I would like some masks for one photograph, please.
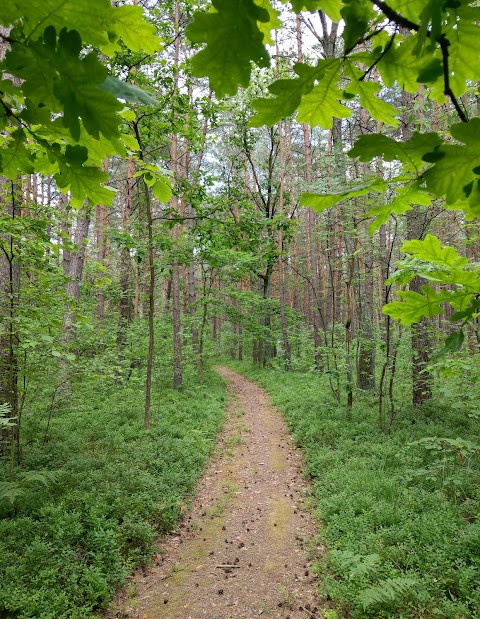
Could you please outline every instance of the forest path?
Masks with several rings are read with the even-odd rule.
[[[265,391],[241,375],[225,367],[218,367],[217,371],[228,381],[229,396],[228,419],[219,441],[219,446],[200,483],[191,508],[178,533],[160,546],[158,566],[136,579],[136,594],[117,616],[144,619],[251,619],[258,616],[287,619],[322,617],[315,593],[315,578],[310,570],[315,525],[304,506],[308,486],[301,477],[302,459],[291,438],[279,413],[270,405]]]

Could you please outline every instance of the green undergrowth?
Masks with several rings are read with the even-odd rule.
[[[47,420],[37,411],[24,419],[23,467],[18,470],[13,484],[2,483],[4,497],[0,503],[0,619],[87,619],[106,606],[117,588],[122,585],[135,566],[147,563],[155,552],[155,537],[172,529],[181,517],[190,494],[212,448],[224,418],[225,388],[223,381],[213,372],[207,372],[205,383],[199,386],[193,377],[188,377],[185,388],[175,391],[156,380],[152,403],[152,424],[149,433],[143,429],[143,377],[137,375],[121,386],[110,380],[97,378],[76,386],[72,402],[54,414],[47,444],[43,442]]]
[[[347,421],[345,409],[331,397],[327,386],[320,375],[254,369],[246,364],[234,364],[235,368],[261,384],[271,394],[274,404],[283,412],[299,445],[305,450],[308,474],[312,481],[327,554],[324,564],[318,566],[323,594],[332,600],[340,616],[356,618],[414,618],[475,619],[480,617],[480,475],[479,456],[480,434],[478,423],[462,411],[437,402],[420,409],[399,405],[398,421],[390,435],[378,430],[376,401],[373,396],[359,395],[351,423]]]

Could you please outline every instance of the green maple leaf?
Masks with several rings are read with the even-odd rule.
[[[477,273],[465,270],[461,268],[451,268],[451,271],[440,271],[420,270],[419,274],[426,279],[433,282],[443,284],[452,284],[468,290],[467,296],[470,295],[476,295],[480,290],[480,277]],[[464,304],[465,294],[462,293],[461,297],[457,297],[462,299],[462,305]],[[451,304],[455,306],[455,297],[452,297]]]
[[[427,42],[432,50],[435,48],[435,41],[437,41],[441,34],[442,29],[443,9],[442,4],[435,0],[428,0],[428,1],[420,12],[419,22],[420,28],[417,35],[417,42],[415,52],[418,56],[422,53]]]
[[[74,142],[68,129],[63,126],[62,120],[60,118],[43,126],[33,128],[35,137],[43,139],[49,144],[57,143],[60,147],[68,143],[73,145],[77,144],[88,149],[88,162],[100,167],[106,157],[110,157],[116,154],[127,158],[129,151],[138,153],[139,147],[135,138],[128,134],[120,134],[120,137],[107,139],[101,134],[98,139],[93,139],[86,131],[81,122],[80,125],[80,135],[78,141]]]
[[[326,65],[318,84],[307,94],[302,97],[300,105],[298,107],[298,121],[307,123],[313,126],[319,125],[326,129],[330,129],[333,124],[333,118],[347,118],[351,116],[351,111],[337,100],[342,97],[342,92],[337,85],[339,78],[340,61],[324,61],[330,64]]]
[[[82,43],[79,32],[62,30],[57,38],[54,26],[48,26],[45,30],[43,36],[29,44],[14,44],[5,59],[6,68],[23,80],[22,88],[25,95],[30,99],[26,114],[38,122],[38,116],[33,113],[39,109],[45,114],[44,106],[52,113],[63,111],[63,123],[70,131],[73,138],[78,141],[80,134],[80,118],[86,129],[93,137],[98,138],[100,132],[107,138],[119,136],[119,119],[116,112],[120,111],[123,107],[112,93],[101,89],[107,78],[107,70],[93,52],[81,58]]]
[[[393,9],[404,17],[414,22],[418,23],[419,19],[419,16],[429,4],[431,0],[389,0],[388,5]]]
[[[269,12],[260,7],[252,0],[213,0],[212,4],[216,12],[207,13],[201,12],[194,12],[194,21],[186,28],[186,34],[193,43],[207,43],[206,48],[197,53],[192,59],[192,73],[198,77],[209,77],[210,85],[219,97],[236,94],[239,85],[248,86],[250,78],[252,61],[261,67],[269,67],[270,57],[263,43],[264,34],[258,27],[257,22],[270,22]]]
[[[303,95],[308,93],[313,89],[315,79],[319,79],[323,73],[325,61],[320,60],[316,67],[311,67],[305,64],[296,64],[294,70],[300,78],[296,79],[282,79],[274,82],[267,88],[275,98],[266,98],[256,99],[252,101],[252,106],[257,112],[250,120],[249,125],[253,127],[260,127],[264,125],[273,125],[282,119],[293,114],[300,104]]]
[[[325,12],[328,17],[334,22],[336,23],[340,22],[342,17],[341,12],[342,4],[337,0],[320,0],[316,3],[317,5],[317,10],[321,10]]]
[[[45,31],[43,36],[27,45],[22,43],[14,42],[5,57],[5,69],[23,80],[22,89],[23,95],[29,98],[33,105],[41,105],[54,113],[61,111],[61,106],[54,94],[56,55],[56,30],[52,27],[48,27]]]
[[[83,83],[79,80],[73,80],[69,82],[62,80],[62,87],[56,87],[56,93],[64,105],[63,124],[69,128],[73,138],[78,140],[80,133],[80,124],[78,119],[81,118],[86,131],[97,140],[101,133],[108,139],[120,136],[119,125],[119,119],[116,114],[123,106],[109,93],[103,91],[94,84]]]
[[[422,2],[398,2],[398,11],[420,25],[418,33],[408,35],[399,45],[393,45],[378,63],[378,69],[386,86],[393,86],[395,81],[408,92],[416,92],[419,83],[426,83],[431,90],[431,97],[441,104],[445,101],[442,51],[438,42],[442,36],[448,41],[448,65],[450,86],[457,98],[466,92],[469,80],[476,81],[480,79],[480,50],[478,44],[478,25],[480,18],[480,7],[460,5],[457,1],[451,6],[442,4],[436,0],[422,0]],[[390,2],[389,6],[396,8]]]
[[[140,6],[124,5],[110,12],[111,17],[110,28],[109,32],[114,31],[116,35],[122,39],[125,44],[130,50],[137,51],[144,51],[148,54],[153,54],[161,49],[161,44],[154,26],[146,21],[143,14],[143,10]],[[115,51],[120,48],[116,46]]]
[[[54,177],[57,186],[64,192],[69,191],[71,195],[71,203],[74,208],[81,208],[85,200],[88,199],[94,204],[104,204],[107,206],[111,205],[116,191],[103,185],[109,178],[108,174],[100,170],[96,167],[84,165],[88,157],[88,152],[86,148],[79,146],[73,146],[67,145],[64,157],[58,157],[59,171]]]
[[[304,192],[300,200],[300,206],[310,207],[319,212],[323,211],[346,199],[365,195],[373,191],[378,192],[384,191],[389,186],[387,182],[379,178],[375,178],[370,183],[340,190],[336,192],[332,192],[321,194]]]
[[[419,173],[425,166],[424,156],[438,147],[443,143],[437,133],[433,132],[423,134],[415,132],[410,140],[406,141],[398,141],[381,134],[364,135],[359,138],[352,149],[347,153],[351,157],[359,157],[360,161],[364,162],[368,162],[372,160],[376,157],[382,157],[387,161],[398,161],[402,162],[407,170]]]
[[[427,234],[424,240],[412,240],[405,242],[401,250],[419,259],[429,262],[442,265],[448,267],[462,267],[469,263],[467,258],[463,257],[452,247],[447,246],[443,247],[439,239],[433,235]]]
[[[79,35],[74,31],[67,32],[62,30],[59,37],[56,58],[57,80],[54,86],[54,94],[62,104],[64,112],[63,121],[64,125],[69,128],[74,139],[78,140],[80,131],[79,117],[81,118],[87,132],[95,138],[99,137],[100,132],[107,138],[119,136],[119,119],[116,112],[120,111],[123,107],[112,93],[99,88],[105,81],[107,77],[107,70],[99,61],[95,53],[91,53],[80,59],[81,41]]]
[[[438,197],[445,196],[447,204],[454,204],[461,199],[469,201],[471,208],[480,207],[480,193],[478,185],[478,179],[480,175],[480,117],[474,117],[467,123],[459,123],[452,126],[451,135],[462,144],[443,144],[424,154],[424,160],[435,164],[424,172],[423,176],[427,189]]]
[[[283,118],[287,117],[294,113],[301,101],[302,96],[302,92],[299,81],[294,79],[284,79],[273,82],[268,88],[271,94],[276,96],[272,98],[263,98],[252,100],[252,107],[257,113],[249,119],[249,127],[260,127],[266,125],[271,126],[278,122]],[[308,83],[309,89],[313,88],[310,79]]]
[[[436,315],[443,313],[442,303],[451,299],[452,292],[443,290],[437,292],[432,288],[428,286],[422,286],[423,294],[412,291],[398,291],[396,294],[404,300],[402,301],[395,301],[385,305],[382,309],[383,313],[395,319],[400,320],[402,325],[410,325],[421,320],[422,317],[431,318]]]
[[[93,12],[91,0],[42,0],[42,2],[33,2],[29,0],[15,0],[11,2],[3,2],[0,6],[0,23],[6,25],[21,22],[26,38],[33,38],[42,33],[43,29],[48,25],[55,27],[58,31],[65,27],[70,30],[81,31],[83,39],[91,44],[100,46],[108,42],[108,38],[110,13],[112,9],[109,0],[97,0]]]

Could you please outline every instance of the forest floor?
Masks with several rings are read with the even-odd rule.
[[[217,367],[218,372],[228,381],[229,395],[228,419],[220,437],[217,449],[200,483],[190,508],[176,534],[160,543],[156,566],[137,574],[117,601],[116,617],[136,619],[252,619],[259,616],[271,618],[296,619],[322,616],[315,590],[315,577],[311,570],[312,562],[323,549],[315,545],[315,524],[307,509],[309,487],[302,477],[303,464],[301,454],[294,444],[278,411],[270,404],[265,391],[241,375],[225,367]]]

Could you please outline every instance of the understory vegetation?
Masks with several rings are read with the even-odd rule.
[[[145,431],[141,414],[143,399],[142,381],[136,370],[128,381],[115,381],[102,376],[84,377],[82,384],[75,384],[71,400],[55,412],[46,436],[46,386],[24,420],[25,453],[14,484],[0,484],[0,569],[0,618],[5,619],[69,619],[92,618],[94,611],[103,608],[137,565],[148,563],[156,553],[155,540],[158,535],[170,531],[185,510],[191,493],[213,445],[224,416],[224,383],[214,372],[207,372],[203,386],[192,379],[187,387],[178,391],[165,384],[157,374],[154,382],[151,430]]]
[[[323,595],[330,597],[342,616],[361,618],[478,618],[480,606],[480,467],[479,456],[480,434],[477,419],[468,416],[463,409],[455,409],[437,402],[420,408],[405,404],[391,434],[381,431],[376,424],[377,406],[373,395],[359,396],[350,421],[346,421],[346,409],[328,394],[328,383],[316,374],[267,370],[236,362],[232,366],[261,384],[271,394],[273,403],[284,413],[298,444],[305,450],[308,476],[312,479],[318,517],[322,524],[321,533],[327,549],[325,563],[317,567]]]

